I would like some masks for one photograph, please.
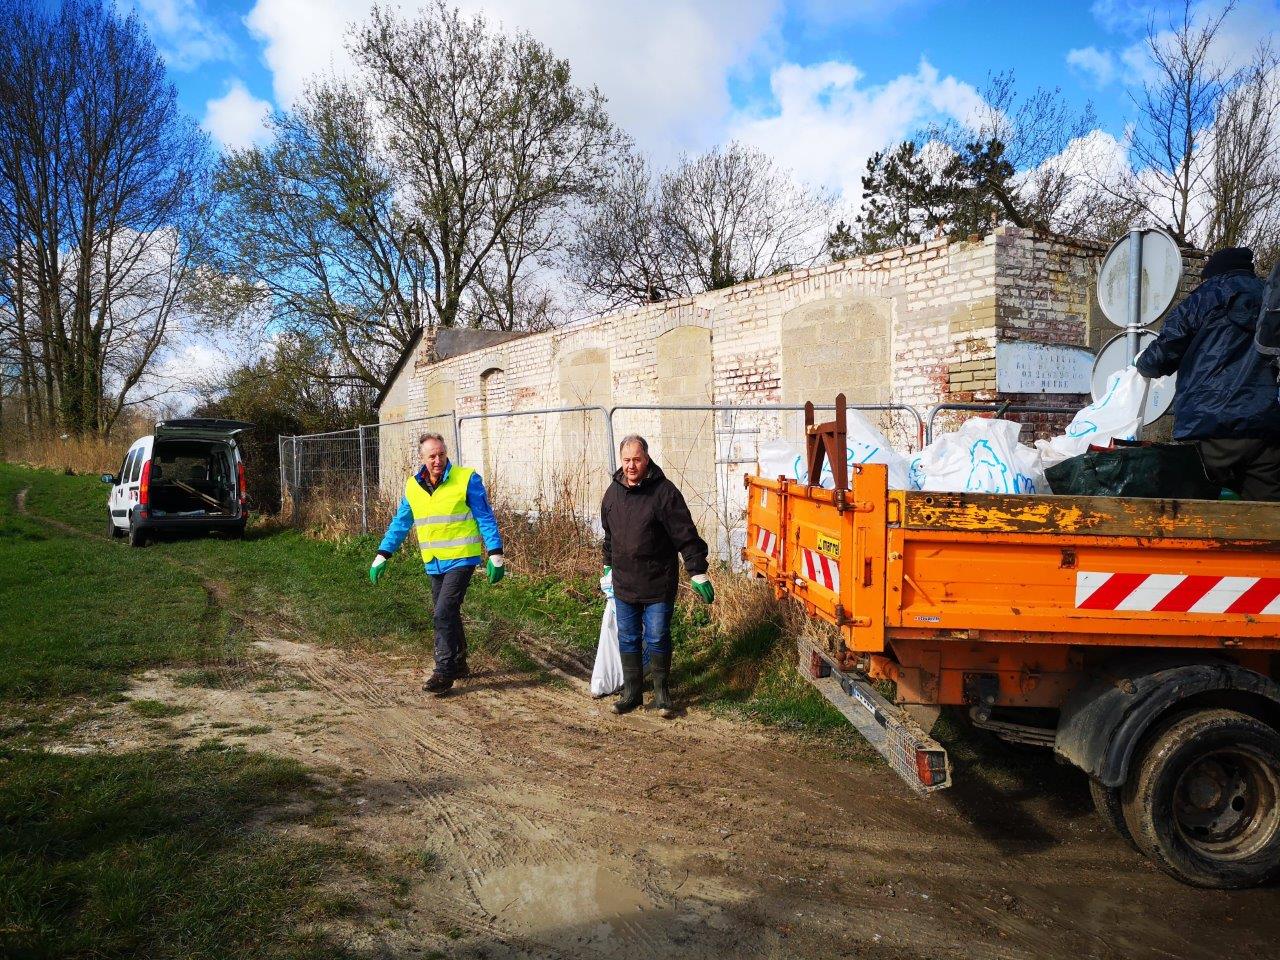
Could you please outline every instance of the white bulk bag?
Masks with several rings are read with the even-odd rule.
[[[975,418],[964,422],[958,431],[942,435],[913,458],[909,466],[909,489],[919,490],[1021,494],[1048,493],[1048,485],[1036,451],[1019,443],[1020,424],[1006,420]]]
[[[1148,383],[1135,367],[1131,366],[1112,375],[1103,397],[1077,413],[1064,434],[1047,441],[1037,441],[1036,445],[1045,468],[1086,452],[1090,445],[1108,446],[1113,439],[1131,440],[1136,438],[1141,421],[1141,410],[1146,398]]]
[[[846,410],[846,464],[880,463],[888,466],[888,484],[891,489],[906,489],[908,481],[908,459],[894,450],[884,435],[855,410]],[[772,440],[761,445],[759,453],[760,476],[772,479],[783,476],[808,484],[804,447],[784,440]],[[825,461],[818,485],[831,490],[834,486],[834,479],[830,464]]]

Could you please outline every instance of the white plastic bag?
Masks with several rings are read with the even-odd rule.
[[[623,674],[620,653],[615,601],[612,596],[610,583],[610,594],[606,604],[601,624],[597,651],[590,684],[590,690],[593,697],[600,698],[614,693],[623,686]]]
[[[1102,398],[1078,412],[1064,434],[1047,441],[1037,441],[1036,445],[1045,468],[1086,452],[1091,444],[1106,446],[1114,439],[1133,440],[1136,436],[1141,422],[1141,412],[1149,384],[1134,366],[1130,366],[1112,375],[1108,382],[1107,390]]]
[[[909,464],[909,488],[916,490],[1018,494],[1048,493],[1048,487],[1037,451],[1018,442],[1021,425],[1013,421],[975,418],[964,422],[958,431],[941,436],[917,455]]]
[[[888,486],[893,489],[906,489],[908,481],[908,459],[895,451],[885,436],[855,410],[848,410],[846,416],[846,464],[880,463],[888,467]],[[762,445],[759,452],[760,475],[771,479],[785,476],[803,483],[808,483],[804,447],[784,440],[771,440]],[[818,485],[830,489],[834,487],[834,477],[829,463],[825,462]]]

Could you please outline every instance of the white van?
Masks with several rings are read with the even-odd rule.
[[[130,544],[141,548],[154,533],[167,531],[226,532],[238,537],[243,535],[247,518],[245,503],[245,466],[236,437],[253,425],[233,420],[191,418],[157,422],[154,434],[137,439],[126,454],[118,475],[104,474],[100,479],[112,487],[108,500],[108,535],[112,538],[128,536]]]

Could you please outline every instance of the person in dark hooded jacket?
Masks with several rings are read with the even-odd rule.
[[[648,654],[654,693],[654,705],[665,719],[675,715],[668,688],[672,651],[670,628],[678,584],[678,555],[682,556],[694,590],[704,602],[712,603],[715,593],[708,577],[708,547],[697,530],[681,492],[649,458],[645,438],[635,435],[626,437],[620,446],[621,467],[616,471],[601,503],[604,572],[612,578],[624,679],[624,693],[612,708],[619,714],[635,709],[642,701],[643,653]]]
[[[1135,361],[1140,374],[1151,379],[1178,372],[1174,404],[1174,439],[1197,442],[1210,480],[1230,489],[1246,500],[1280,500],[1280,404],[1274,363],[1255,348],[1254,342],[1264,285],[1254,272],[1252,251],[1246,248],[1227,248],[1216,252],[1205,261],[1201,282],[1167,317],[1157,339]]]

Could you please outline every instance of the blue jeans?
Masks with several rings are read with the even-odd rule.
[[[675,604],[667,602],[641,603],[629,603],[615,597],[620,651],[623,655],[643,653],[646,661],[657,655],[671,655],[672,643],[670,626]]]

